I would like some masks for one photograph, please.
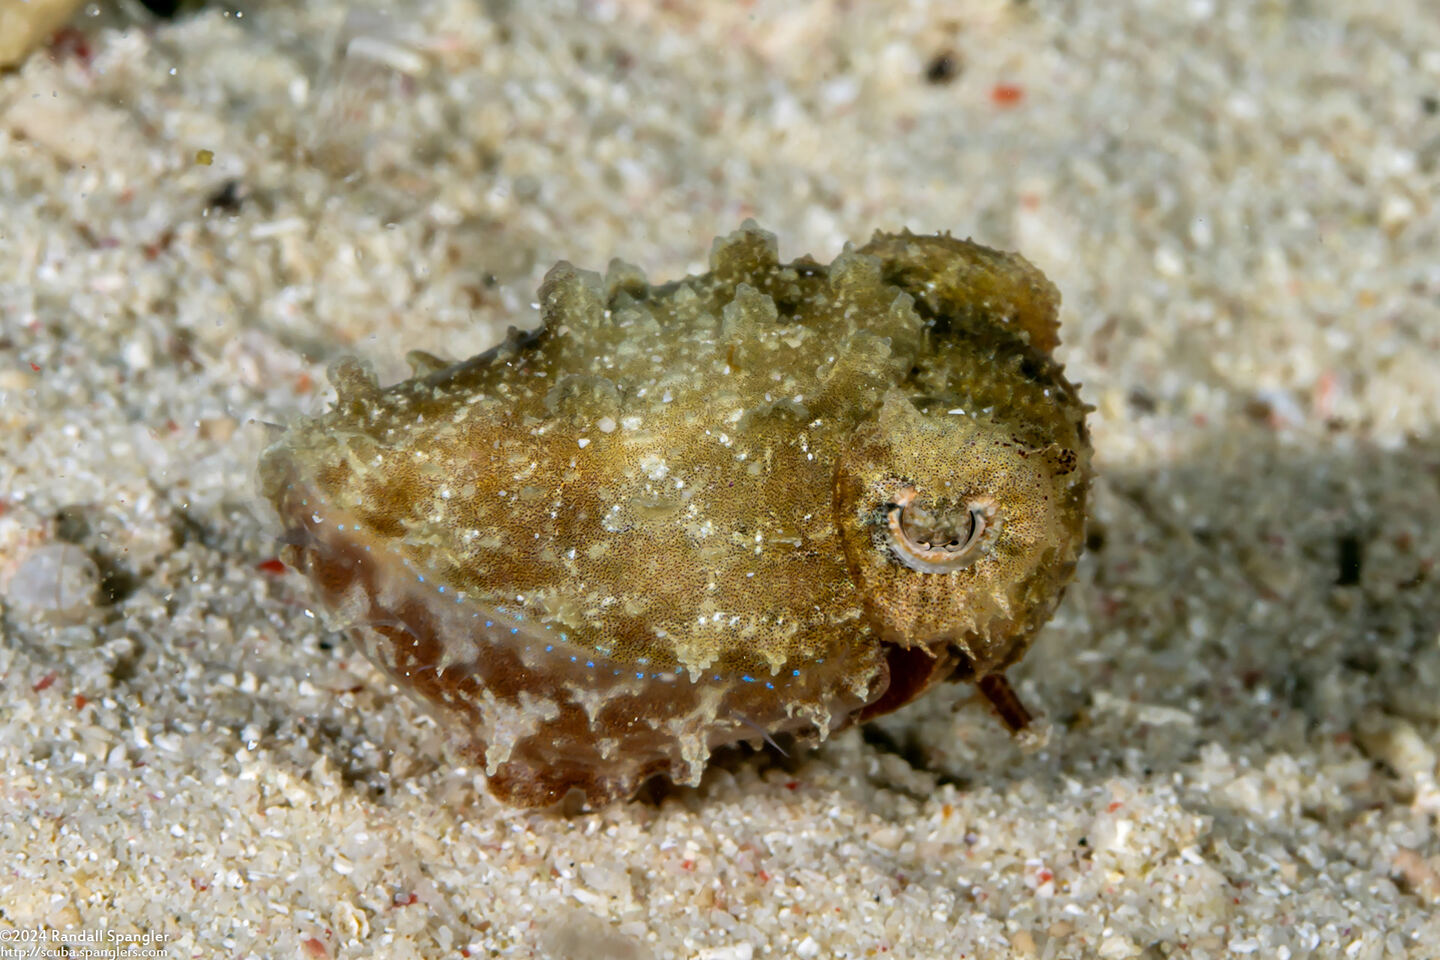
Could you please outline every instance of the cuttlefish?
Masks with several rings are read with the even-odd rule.
[[[1091,454],[1082,400],[1056,360],[1058,292],[1026,259],[946,235],[879,234],[824,265],[808,258],[781,264],[775,237],[749,223],[713,245],[709,272],[652,287],[638,269],[615,260],[604,275],[557,263],[539,290],[543,325],[458,364],[412,353],[415,377],[382,389],[359,361],[341,360],[330,373],[339,398],[327,413],[298,422],[262,456],[261,484],[286,526],[285,560],[309,577],[332,626],[347,631],[395,683],[432,707],[486,773],[489,790],[509,803],[543,807],[577,790],[591,807],[629,796],[653,774],[694,785],[716,747],[788,733],[808,742],[902,706],[942,679],[971,681],[1013,730],[1031,718],[1003,677],[1054,611],[1081,553]]]

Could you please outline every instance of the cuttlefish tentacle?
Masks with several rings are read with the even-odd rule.
[[[984,676],[975,681],[980,692],[992,706],[1000,718],[1012,733],[1017,733],[1029,726],[1033,719],[1031,714],[1021,701],[1003,674],[997,673]]]
[[[918,494],[913,486],[907,485],[900,488],[886,510],[886,522],[893,552],[898,561],[910,569],[924,573],[947,573],[964,568],[979,558],[985,535],[996,513],[994,502],[986,497],[967,503],[968,530],[963,535],[937,545],[933,539],[920,539],[907,529],[908,513]]]

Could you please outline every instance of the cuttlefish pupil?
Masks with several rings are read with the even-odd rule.
[[[924,573],[946,573],[965,568],[983,555],[983,545],[987,531],[992,528],[996,510],[992,500],[977,499],[965,504],[958,525],[944,514],[928,510],[918,502],[918,492],[913,486],[907,485],[900,488],[893,500],[886,505],[886,520],[891,547],[896,559],[909,569]]]

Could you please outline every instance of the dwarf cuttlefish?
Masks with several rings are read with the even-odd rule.
[[[695,785],[714,748],[787,732],[809,741],[903,705],[943,678],[973,681],[1013,729],[1030,718],[1003,678],[1057,606],[1081,550],[1091,463],[1084,404],[1056,361],[1058,293],[1026,259],[946,235],[880,234],[823,265],[809,258],[781,263],[775,237],[750,223],[714,244],[708,273],[652,287],[638,269],[615,260],[603,276],[559,262],[539,291],[543,325],[458,364],[412,354],[415,377],[383,389],[358,361],[341,361],[331,371],[338,398],[331,411],[296,424],[263,455],[261,483],[287,529],[285,559],[310,578],[332,626],[346,630],[397,684],[432,707],[486,772],[490,791],[510,803],[543,807],[577,790],[592,807],[629,796],[653,774]]]

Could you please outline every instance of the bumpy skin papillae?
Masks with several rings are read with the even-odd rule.
[[[615,262],[605,278],[559,263],[541,288],[544,327],[474,359],[432,371],[383,390],[353,361],[332,372],[339,398],[332,412],[296,425],[262,460],[263,487],[289,527],[287,559],[314,579],[333,624],[350,630],[379,665],[463,733],[498,797],[530,807],[552,803],[577,788],[593,806],[630,794],[652,773],[695,784],[712,748],[781,731],[822,738],[846,723],[897,707],[943,676],[984,677],[1016,661],[1056,604],[1080,549],[1089,458],[1082,402],[1048,353],[1055,343],[1056,292],[1025,260],[948,237],[884,235],[830,263],[779,264],[774,237],[749,224],[714,246],[711,273],[652,288],[635,269]],[[941,559],[940,573],[906,564],[906,550]],[[945,558],[969,542],[953,570]]]

